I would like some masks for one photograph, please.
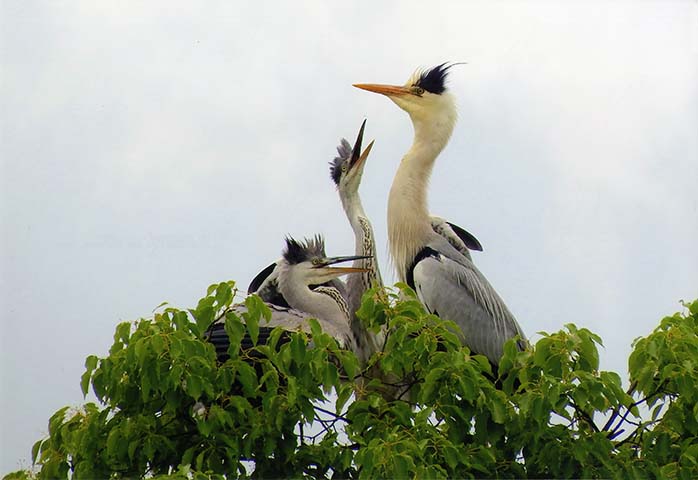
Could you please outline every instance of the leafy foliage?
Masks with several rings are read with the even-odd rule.
[[[570,324],[557,333],[546,334],[528,351],[519,352],[511,340],[495,373],[486,358],[462,348],[451,324],[426,313],[412,291],[402,284],[397,292],[370,291],[365,297],[359,315],[370,328],[388,327],[386,346],[361,370],[354,354],[343,350],[314,323],[311,336],[298,331],[285,344],[278,329],[266,344],[241,352],[240,341],[247,333],[257,343],[260,323],[271,313],[255,295],[245,300],[248,311],[241,318],[229,308],[236,293],[233,281],[211,286],[194,310],[184,311],[167,307],[152,318],[118,325],[107,357],[88,356],[80,385],[85,395],[91,386],[100,403],[58,410],[49,421],[49,436],[35,444],[32,454],[39,473],[15,472],[5,478],[122,478],[126,477],[209,478],[257,477],[364,478],[495,478],[585,477],[642,478],[649,476],[686,479],[698,477],[698,301],[687,305],[688,312],[665,318],[653,333],[636,341],[629,360],[630,388],[624,391],[619,374],[599,370],[598,335]],[[231,341],[229,361],[217,363],[214,348],[205,339],[205,331],[215,319],[223,319]]]

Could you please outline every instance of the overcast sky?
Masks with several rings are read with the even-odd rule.
[[[460,118],[451,141],[438,160],[431,183],[430,210],[474,232],[485,248],[473,259],[507,303],[529,336],[573,322],[603,336],[602,367],[627,376],[627,359],[633,339],[650,332],[664,315],[680,310],[679,301],[698,298],[698,7],[695,1],[569,2],[176,2],[42,2],[0,1],[0,161],[0,315],[2,319],[0,475],[29,464],[31,444],[47,433],[47,420],[59,407],[83,403],[79,382],[85,356],[106,355],[117,323],[147,316],[164,300],[180,307],[193,306],[209,284],[234,278],[243,286],[263,267],[279,256],[285,235],[325,234],[329,255],[353,254],[353,239],[327,171],[340,137],[354,138],[362,119],[368,118],[366,137],[377,140],[365,171],[361,192],[378,237],[378,251],[386,282],[396,280],[388,265],[385,210],[392,176],[413,135],[408,116],[385,98],[352,88],[351,83],[403,83],[415,69],[450,60],[468,62],[451,70],[450,88],[457,98]]]

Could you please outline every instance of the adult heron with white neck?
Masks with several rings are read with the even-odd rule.
[[[484,276],[475,266],[469,256],[460,251],[445,237],[434,232],[427,207],[427,185],[437,157],[449,141],[457,119],[455,100],[447,90],[445,83],[450,65],[444,63],[428,70],[415,72],[404,85],[356,84],[355,87],[384,95],[409,114],[414,128],[413,144],[403,158],[397,171],[390,191],[388,205],[388,232],[390,252],[400,280],[412,287],[428,311],[442,318],[455,322],[461,330],[463,343],[474,353],[485,355],[494,366],[498,365],[505,341],[519,336],[518,348],[525,348],[526,339],[522,329],[503,301]]]

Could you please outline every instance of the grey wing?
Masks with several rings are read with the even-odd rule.
[[[433,231],[443,238],[457,250],[462,254],[469,259],[471,259],[470,250],[482,251],[482,246],[476,237],[464,229],[438,216],[431,216],[430,218]]]
[[[248,287],[248,294],[256,293],[262,300],[270,304],[277,305],[283,307],[289,308],[290,306],[280,291],[278,285],[278,267],[279,261],[271,264],[255,276]]]
[[[279,275],[276,269],[278,261],[269,265],[256,275],[250,283],[247,290],[248,294],[254,293],[259,291],[264,285],[270,281],[270,277],[275,278]]]
[[[261,321],[259,326],[266,326],[271,328],[280,327],[288,331],[302,331],[307,333],[311,333],[311,329],[309,319],[313,318],[317,320],[323,331],[333,337],[338,341],[340,347],[346,348],[349,331],[348,325],[340,325],[322,318],[318,318],[305,312],[290,308],[286,309],[276,306],[272,306],[272,316],[268,322]]]
[[[441,254],[434,256],[429,256],[419,261],[415,266],[413,272],[416,293],[429,312],[456,323],[462,332],[462,340],[474,353],[483,354],[494,364],[498,364],[503,352],[503,344],[509,339],[517,335],[521,337],[520,348],[525,347],[525,337],[519,325],[500,297],[474,265],[469,261],[457,262]]]
[[[280,327],[289,332],[303,331],[310,334],[311,330],[308,320],[315,317],[306,313],[289,307],[284,307],[267,303],[271,311],[271,317],[268,322],[261,320],[259,326],[260,332],[257,344],[265,344],[273,328]],[[219,361],[224,362],[228,357],[227,352],[230,342],[227,334],[224,329],[225,319],[221,319],[213,323],[206,334],[207,340],[213,344],[216,350]],[[336,339],[341,348],[349,348],[350,331],[348,327],[343,328],[323,319],[317,319],[323,331]],[[230,309],[242,318],[244,313],[248,311],[244,304],[236,304]],[[253,347],[252,339],[247,336],[241,340],[241,349],[248,349]],[[286,342],[288,337],[282,336],[282,343]]]

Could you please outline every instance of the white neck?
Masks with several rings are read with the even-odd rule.
[[[378,285],[382,285],[382,280],[378,266],[378,262],[376,254],[375,237],[371,224],[363,208],[361,200],[357,192],[347,195],[340,191],[340,197],[345,213],[355,235],[355,255],[370,256],[371,258],[354,261],[353,267],[368,268],[370,271],[359,274],[353,274],[349,276],[348,284],[352,284],[352,279],[360,278],[364,279],[364,284],[369,288]],[[362,291],[359,296],[363,294]]]
[[[366,215],[358,192],[347,193],[343,190],[339,190],[339,194],[343,209],[355,233],[357,232],[358,224],[358,217],[366,217]],[[359,254],[357,249],[357,254]]]
[[[388,233],[391,256],[400,280],[406,282],[407,271],[417,253],[426,245],[432,232],[427,201],[427,189],[433,166],[436,158],[448,142],[457,118],[454,104],[446,102],[435,116],[432,111],[430,116],[415,114],[411,115],[414,129],[414,137],[413,144],[403,158],[396,173],[390,192],[388,204]]]
[[[279,274],[279,290],[292,308],[305,312],[314,317],[338,324],[348,324],[348,318],[337,303],[329,296],[325,294],[312,291],[300,274],[296,274],[295,270],[287,265],[282,265]]]
[[[382,336],[374,334],[366,329],[355,314],[361,304],[361,299],[364,293],[369,289],[376,286],[382,286],[382,280],[379,269],[376,255],[375,238],[371,224],[365,213],[358,192],[346,195],[340,190],[340,196],[345,212],[355,234],[355,255],[371,256],[371,258],[355,260],[352,266],[370,269],[366,272],[350,274],[347,280],[347,299],[350,315],[351,328],[355,338],[362,347],[360,358],[361,364],[365,364],[370,355],[379,349],[382,343]]]

